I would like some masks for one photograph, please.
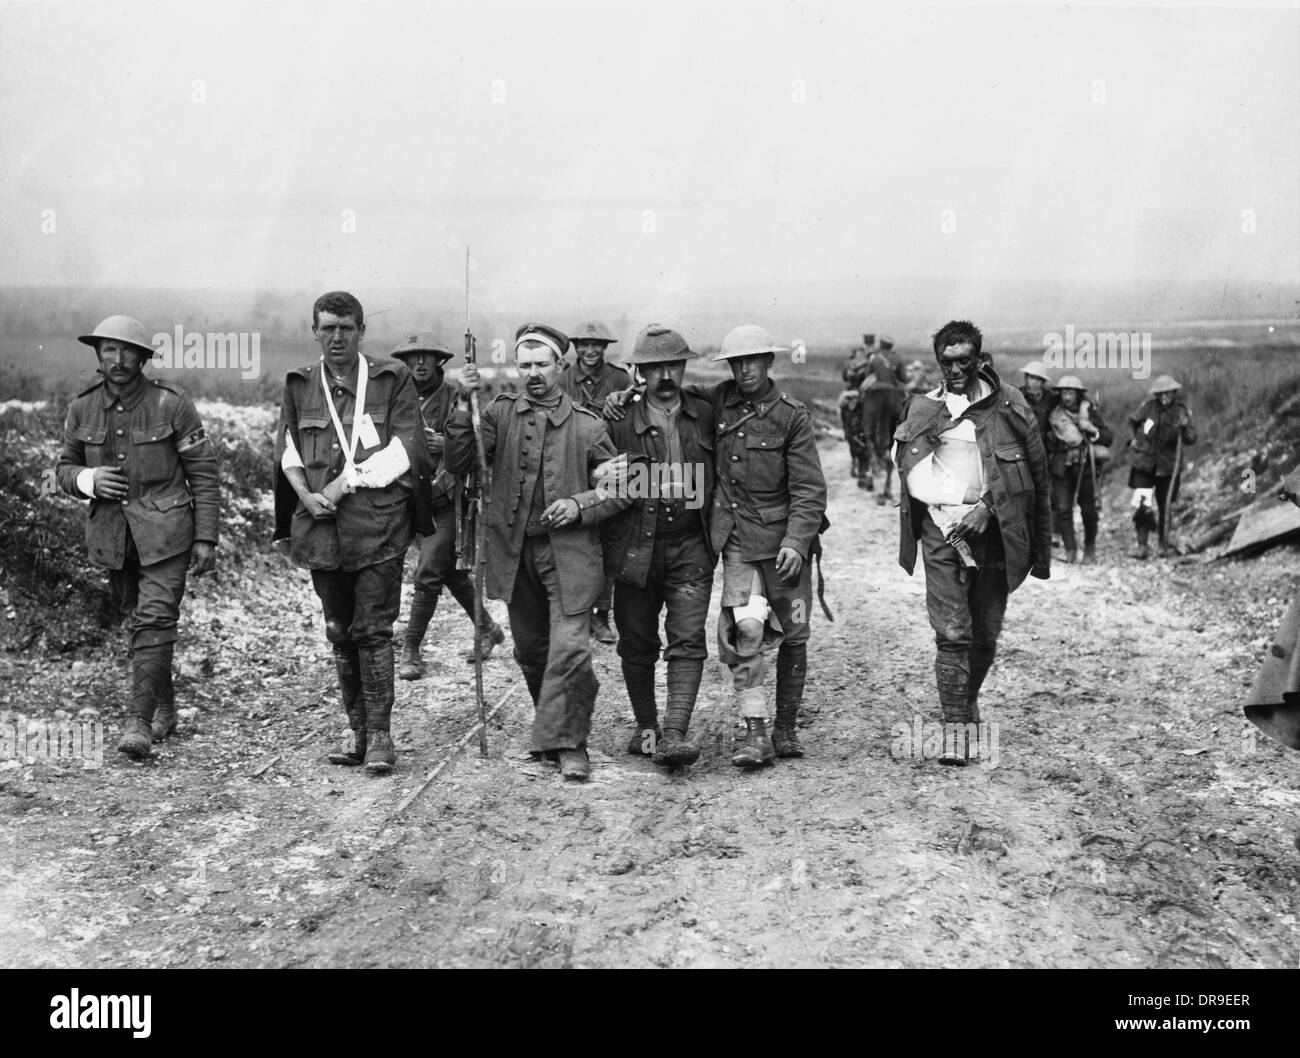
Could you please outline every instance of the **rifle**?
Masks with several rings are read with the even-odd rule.
[[[470,391],[471,422],[475,440],[477,461],[472,483],[467,480],[464,495],[463,517],[470,525],[458,523],[458,530],[469,529],[461,538],[471,541],[472,555],[461,555],[473,566],[475,591],[474,616],[474,648],[475,690],[479,719],[479,746],[481,756],[487,757],[487,720],[483,684],[483,622],[485,506],[487,502],[488,475],[477,390]],[[465,271],[466,309],[466,329],[464,333],[464,353],[467,364],[476,364],[476,340],[472,332],[470,318],[469,270],[470,254],[467,245]]]

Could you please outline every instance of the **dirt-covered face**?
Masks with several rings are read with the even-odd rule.
[[[1078,409],[1080,402],[1080,391],[1073,389],[1063,389],[1058,391],[1060,395],[1061,402],[1067,411],[1073,412]]]
[[[358,326],[352,314],[339,316],[326,311],[320,311],[313,331],[327,365],[336,375],[347,375],[358,359],[360,342],[365,332],[364,325]]]
[[[444,368],[440,358],[431,353],[423,352],[416,352],[406,358],[406,363],[419,389],[436,388],[442,384],[444,376]]]
[[[639,365],[639,371],[645,381],[648,392],[654,395],[660,402],[669,404],[677,398],[684,376],[686,364],[685,360]]]
[[[1024,386],[1027,393],[1032,398],[1037,399],[1041,396],[1044,390],[1044,382],[1040,377],[1029,375],[1024,375]]]
[[[101,371],[110,384],[119,388],[129,386],[141,373],[146,356],[145,352],[135,345],[114,339],[101,339],[98,344],[97,351]]]
[[[969,342],[946,346],[938,355],[937,359],[947,390],[952,393],[968,396],[974,391],[981,359]]]
[[[588,373],[598,369],[603,365],[606,347],[606,343],[600,341],[583,339],[574,341],[573,345],[578,364]]]
[[[752,397],[762,392],[767,385],[769,374],[775,358],[772,352],[734,358],[728,361],[735,380],[742,394],[747,397]]]

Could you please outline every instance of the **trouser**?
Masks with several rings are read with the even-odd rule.
[[[922,522],[921,546],[926,576],[927,607],[936,642],[936,674],[939,696],[945,722],[979,722],[977,696],[994,658],[1008,598],[1004,544],[996,519],[992,519],[984,532],[968,542],[979,569],[964,569],[956,553],[927,511]]]
[[[322,602],[327,638],[333,647],[344,706],[354,729],[388,732],[394,697],[394,672],[391,628],[399,613],[403,554],[357,570],[312,570],[313,585]]]
[[[564,612],[553,549],[547,537],[525,538],[508,609],[515,656],[534,698],[535,712],[530,752],[585,748],[599,685],[591,662],[589,610],[573,615]]]
[[[1181,476],[1175,481],[1172,475],[1159,475],[1135,469],[1130,472],[1129,484],[1130,488],[1153,488],[1155,494],[1159,540],[1163,544],[1167,538],[1167,508],[1177,497],[1181,482]],[[1138,524],[1139,540],[1143,542],[1148,528]],[[1172,493],[1169,487],[1173,481]]]
[[[607,613],[613,608],[614,583],[612,579],[601,575],[602,587],[593,606],[594,611]]]
[[[1095,547],[1099,518],[1099,510],[1092,472],[1087,465],[1066,466],[1062,474],[1053,474],[1051,478],[1051,504],[1057,531],[1062,537],[1066,551],[1074,551],[1076,544],[1073,516],[1076,486],[1078,491],[1077,499],[1083,522],[1085,548]]]
[[[644,587],[619,581],[614,590],[613,611],[620,639],[617,650],[620,657],[635,664],[653,666],[660,656],[659,615],[665,609],[664,634],[667,643],[663,651],[664,660],[707,658],[706,625],[713,578],[713,565],[702,533],[692,533],[677,537],[656,537],[650,566]]]
[[[434,515],[436,528],[432,535],[418,536],[419,554],[413,583],[415,591],[430,600],[430,615],[445,586],[473,621],[475,606],[475,590],[472,572],[456,567],[455,538],[456,526],[452,505],[435,507]],[[488,633],[494,624],[485,607],[480,628]]]
[[[778,652],[778,684],[784,668],[802,668],[803,649],[809,640],[812,596],[812,564],[805,559],[797,583],[788,585],[776,572],[774,558],[747,563],[741,556],[740,546],[732,538],[725,547],[723,554],[723,587],[718,629],[719,658],[730,668],[742,717],[767,720],[772,716],[763,688],[766,671],[765,656],[774,647]],[[766,597],[772,613],[766,628],[761,649],[753,655],[745,656],[736,651],[734,619],[730,608],[746,605],[755,589]]]
[[[181,603],[185,589],[190,550],[148,565],[141,564],[132,536],[128,531],[124,567],[110,572],[110,585],[113,601],[127,624],[132,671],[132,692],[130,714],[151,722],[158,705],[174,706],[174,689],[172,663]]]

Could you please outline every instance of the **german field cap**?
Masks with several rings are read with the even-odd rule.
[[[580,323],[575,327],[570,337],[574,343],[581,341],[598,342],[606,344],[614,344],[618,341],[605,325],[599,320],[588,320]]]
[[[451,359],[455,355],[446,348],[433,331],[419,331],[410,334],[392,350],[390,356],[400,359],[418,353],[426,353],[431,354],[439,358],[440,363]]]
[[[723,340],[720,352],[710,359],[714,361],[726,360],[748,356],[785,352],[786,348],[774,344],[766,330],[758,325],[741,325],[730,330]]]
[[[1176,381],[1172,376],[1166,375],[1161,375],[1156,378],[1148,392],[1152,395],[1156,395],[1163,392],[1171,392],[1176,391],[1182,388],[1181,384]]]
[[[517,329],[515,346],[516,350],[526,341],[538,342],[553,349],[557,358],[563,358],[568,348],[570,341],[567,335],[555,328],[544,324],[534,323],[526,323]]]
[[[629,365],[642,365],[690,360],[698,358],[699,354],[690,349],[685,339],[676,331],[661,325],[652,324],[641,331],[636,340],[632,356],[625,362]]]
[[[141,322],[133,317],[122,315],[113,315],[100,322],[90,334],[78,336],[78,341],[96,348],[100,340],[113,339],[127,343],[144,351],[151,358],[155,353],[150,336]]]
[[[1059,379],[1055,384],[1053,388],[1057,390],[1072,390],[1084,391],[1086,387],[1082,383],[1076,376],[1066,375]]]
[[[1044,381],[1050,381],[1050,377],[1043,363],[1039,361],[1030,361],[1021,370],[1021,374],[1038,378]]]
[[[882,335],[879,339],[879,343],[882,347],[893,348],[894,344],[894,340],[889,335]]]

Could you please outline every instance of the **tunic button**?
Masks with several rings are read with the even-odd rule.
[[[126,457],[125,453],[119,453],[116,457],[120,460],[124,460]]]
[[[333,443],[331,447],[334,451],[339,449],[339,444],[337,443]]]
[[[911,447],[911,453],[916,454],[919,450],[915,447]]]
[[[742,438],[746,436],[744,431],[739,431],[737,436]]]
[[[738,505],[735,501],[731,504],[731,508],[734,509],[738,507]]]
[[[123,506],[127,506],[129,501],[127,499],[123,499],[121,502],[122,507]]]
[[[730,457],[732,461],[739,461],[740,457],[737,455],[733,455]]]
[[[122,405],[118,405],[116,409],[117,412],[122,412],[124,411],[124,407]]]
[[[124,430],[120,429],[119,429],[117,430],[116,431],[116,435],[119,436],[124,436]]]

